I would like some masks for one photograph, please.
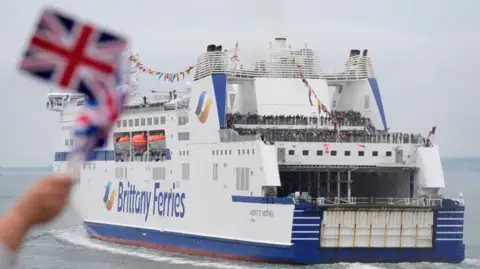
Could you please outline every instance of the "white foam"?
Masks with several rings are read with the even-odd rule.
[[[156,250],[157,253],[148,253],[148,249],[139,248],[135,248],[135,251],[132,251],[132,247],[116,245],[95,240],[88,238],[82,227],[78,227],[73,229],[54,231],[50,232],[53,236],[60,240],[74,245],[81,246],[86,248],[109,252],[117,255],[130,256],[158,262],[162,262],[172,264],[186,264],[198,267],[204,267],[224,269],[245,269],[252,268],[252,266],[243,266],[221,261],[217,262],[204,262],[193,259],[169,256],[165,253]]]
[[[480,260],[472,259],[468,258],[466,259],[465,259],[463,263],[467,264],[468,265],[474,265],[480,267]]]

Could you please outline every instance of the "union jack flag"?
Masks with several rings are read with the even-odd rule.
[[[46,9],[42,14],[20,66],[20,69],[38,78],[56,85],[67,91],[74,91],[85,94],[85,107],[78,117],[74,129],[75,141],[74,158],[81,153],[86,153],[85,158],[94,148],[104,146],[107,137],[112,127],[122,111],[126,93],[125,89],[119,88],[122,56],[128,44],[125,39],[109,32],[96,28],[89,24],[82,24],[71,17],[51,9]]]
[[[20,69],[38,78],[55,84],[66,91],[76,91],[84,94],[88,97],[98,100],[102,98],[101,91],[96,86],[98,81],[108,82],[109,88],[115,89],[115,81],[114,76],[117,69],[118,62],[127,45],[126,39],[109,32],[96,28],[90,24],[79,22],[69,16],[52,9],[46,9],[42,14],[20,66]]]

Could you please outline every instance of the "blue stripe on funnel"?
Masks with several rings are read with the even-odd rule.
[[[226,74],[213,74],[212,77],[213,85],[215,94],[216,104],[219,120],[219,124],[221,128],[225,128],[226,126],[226,91],[227,79]]]
[[[384,129],[385,131],[387,128],[387,124],[384,110],[380,92],[377,80],[375,79],[377,78],[369,78],[368,80],[372,90],[373,94],[375,98],[378,109],[380,114]]]

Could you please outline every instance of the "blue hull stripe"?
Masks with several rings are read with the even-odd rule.
[[[292,222],[291,245],[264,244],[252,242],[190,235],[133,227],[114,225],[90,222],[85,222],[86,230],[93,236],[104,240],[155,248],[182,253],[251,261],[262,261],[301,264],[324,264],[344,262],[381,263],[416,262],[432,262],[461,263],[465,258],[465,247],[463,243],[463,221],[453,227],[445,227],[438,223],[457,223],[457,213],[451,213],[455,218],[449,219],[445,217],[447,213],[441,211],[458,211],[463,213],[464,207],[454,201],[445,199],[443,208],[434,209],[434,216],[433,247],[427,248],[322,248],[320,239],[324,208],[303,203],[297,203],[292,210]],[[292,198],[271,198],[239,196],[232,196],[233,202],[254,203],[264,203],[271,202],[288,204],[292,203]]]
[[[87,157],[87,161],[113,161],[115,160],[114,151],[112,150],[99,150],[95,151]],[[55,162],[59,162],[66,161],[68,156],[69,152],[55,152],[55,159],[54,157]],[[171,160],[171,153],[169,149],[165,149],[165,159],[167,160]]]

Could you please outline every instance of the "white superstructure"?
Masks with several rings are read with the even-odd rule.
[[[456,263],[464,260],[463,229],[464,202],[442,198],[441,191],[445,186],[438,148],[430,139],[418,135],[389,132],[379,89],[367,51],[351,50],[343,73],[325,74],[318,57],[307,47],[297,50],[289,49],[285,38],[276,38],[267,54],[232,60],[232,54],[215,45],[209,45],[206,52],[197,58],[193,83],[189,89],[180,89],[174,93],[135,93],[116,126],[105,148],[97,150],[81,170],[81,183],[76,198],[87,230],[92,237],[120,243],[137,245],[169,251],[232,259],[309,264],[349,261],[372,262],[435,261]],[[66,156],[73,146],[71,131],[76,113],[83,105],[81,96],[51,93],[47,108],[62,113],[54,169],[59,171],[67,168]],[[309,103],[309,91],[302,79],[306,79],[328,111],[319,112],[317,105]],[[331,97],[329,89],[333,85],[336,89]]]

